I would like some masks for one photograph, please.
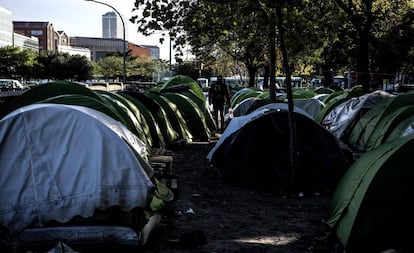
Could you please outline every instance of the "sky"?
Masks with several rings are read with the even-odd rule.
[[[83,0],[0,0],[0,6],[4,7],[12,12],[12,21],[43,21],[52,23],[55,30],[64,31],[68,36],[93,37],[102,37],[102,15],[108,12],[112,12],[113,9],[105,5]],[[161,33],[147,37],[137,32],[137,25],[130,22],[128,18],[139,13],[133,11],[135,0],[98,0],[112,6],[123,15],[123,19],[126,27],[126,38],[129,42],[141,45],[151,45],[160,47],[160,59],[169,60],[169,48],[168,37],[165,37],[165,41],[162,45],[159,41]]]

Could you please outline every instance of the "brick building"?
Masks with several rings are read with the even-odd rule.
[[[33,36],[38,38],[39,42],[39,47],[40,51],[55,51],[56,46],[55,45],[55,33],[53,25],[49,22],[33,21],[13,21],[13,26],[14,32],[25,36],[29,37]]]

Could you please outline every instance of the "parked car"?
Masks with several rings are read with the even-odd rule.
[[[323,86],[323,80],[320,78],[313,78],[310,82],[311,86],[316,87]]]
[[[197,78],[196,82],[197,82],[202,89],[208,89],[209,87],[209,80],[206,78]]]
[[[3,91],[18,90],[22,90],[26,88],[17,80],[11,79],[10,79],[0,79],[0,90]]]

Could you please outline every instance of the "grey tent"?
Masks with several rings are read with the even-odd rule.
[[[290,190],[295,189],[303,191],[324,190],[335,187],[350,164],[350,160],[344,151],[340,142],[330,133],[315,121],[312,117],[302,110],[295,107],[295,118],[297,122],[299,161],[299,168],[293,172],[289,161],[289,129],[287,109],[287,104],[281,103],[272,103],[261,107],[249,114],[232,119],[220,139],[207,156],[210,162],[223,172],[223,181],[240,185],[257,186],[275,190]],[[296,174],[293,179],[292,173]]]
[[[8,114],[0,120],[0,186],[0,223],[15,235],[27,228],[42,228],[51,222],[66,223],[77,217],[92,217],[97,210],[104,210],[117,206],[121,210],[127,212],[137,208],[145,209],[153,196],[153,191],[158,188],[153,176],[153,170],[145,161],[146,148],[140,140],[119,122],[100,112],[86,107],[57,104],[34,104],[22,107]],[[139,230],[145,224],[136,224]]]
[[[351,98],[346,100],[329,111],[322,120],[321,124],[337,137],[345,141],[352,130],[352,128],[361,117],[370,109],[377,105],[380,101],[384,100],[393,96],[392,94],[382,91],[374,91],[374,92]]]

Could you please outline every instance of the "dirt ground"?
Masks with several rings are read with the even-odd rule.
[[[335,248],[336,240],[329,228],[323,221],[327,215],[331,193],[327,193],[315,196],[282,196],[272,193],[268,193],[255,189],[249,189],[223,184],[220,179],[220,172],[213,166],[208,163],[206,156],[215,144],[216,140],[208,142],[197,142],[174,148],[173,153],[173,168],[178,180],[178,188],[174,201],[169,203],[162,217],[160,225],[152,232],[144,248],[145,253],[166,252],[176,253],[183,252],[235,253],[274,252],[340,252]]]

